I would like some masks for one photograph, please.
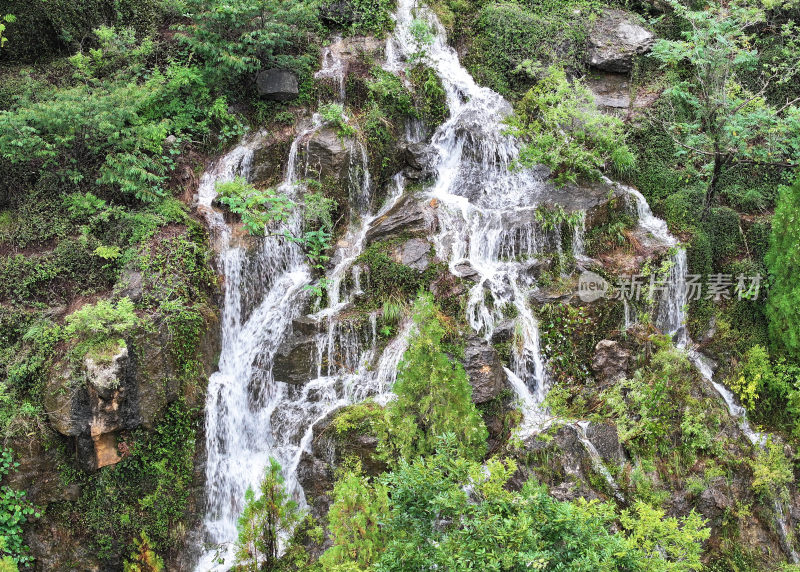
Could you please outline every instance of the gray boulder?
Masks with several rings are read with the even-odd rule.
[[[306,318],[300,318],[293,321],[292,330],[278,348],[272,363],[272,373],[275,380],[291,384],[304,384],[312,378],[316,365],[317,349],[316,336],[318,332],[319,324]]]
[[[506,376],[498,353],[487,341],[476,335],[472,335],[467,338],[464,350],[464,366],[472,388],[472,399],[474,403],[478,404],[487,402],[499,396],[506,385]]]
[[[288,101],[296,98],[299,94],[299,90],[297,78],[295,74],[286,70],[270,69],[258,72],[255,79],[257,88],[259,95],[267,99],[278,101]]]
[[[393,257],[395,261],[420,271],[424,270],[430,265],[429,254],[431,250],[431,244],[426,240],[419,238],[413,238],[404,242],[393,250]]]
[[[368,243],[387,239],[401,234],[410,235],[427,235],[436,229],[436,202],[422,202],[409,195],[399,200],[397,204],[384,215],[374,221],[366,234],[366,239]]]
[[[635,20],[632,15],[622,10],[612,9],[606,9],[596,19],[589,33],[589,62],[592,67],[606,71],[621,73],[628,73],[632,70],[634,56],[649,52],[655,40],[654,35]]]
[[[328,177],[335,179],[345,186],[348,184],[350,172],[352,149],[343,138],[332,127],[324,127],[315,131],[307,141],[305,149],[300,152],[301,165],[303,163],[310,177],[313,173],[315,178],[322,179]]]
[[[595,346],[595,353],[591,367],[597,376],[601,384],[608,384],[626,376],[631,355],[630,351],[620,346],[618,342],[610,340],[602,340]]]

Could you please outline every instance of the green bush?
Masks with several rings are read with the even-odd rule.
[[[767,310],[770,334],[775,347],[786,352],[793,360],[800,360],[800,283],[797,278],[800,270],[800,223],[796,214],[800,208],[800,178],[790,187],[783,187],[780,192],[780,196],[772,222],[772,233],[769,250],[766,256],[766,263],[769,270],[771,286],[767,303]]]
[[[469,35],[474,38],[471,51],[465,60],[465,64],[477,80],[506,96],[519,96],[535,82],[536,74],[530,71],[532,62],[539,62],[545,65],[555,64],[563,67],[580,70],[584,67],[588,11],[576,9],[586,6],[580,2],[565,2],[558,0],[546,0],[531,2],[484,2]]]
[[[620,516],[626,533],[611,533],[608,526],[617,518],[612,505],[592,501],[560,502],[548,495],[546,487],[530,481],[517,493],[507,486],[517,467],[514,461],[493,459],[483,463],[460,458],[457,438],[451,433],[440,438],[434,455],[403,463],[393,472],[371,482],[354,470],[346,470],[335,485],[330,530],[334,545],[320,559],[327,570],[427,570],[431,569],[468,570],[478,563],[485,570],[663,570],[678,571],[701,570],[702,541],[710,536],[701,519],[693,512],[684,519],[666,518],[663,512],[641,504]]]
[[[236,558],[241,570],[256,572],[276,569],[281,555],[280,539],[285,535],[291,534],[303,516],[296,502],[292,499],[285,487],[280,465],[274,458],[270,458],[270,463],[260,485],[260,493],[257,499],[251,487],[246,491],[244,508],[238,522],[239,536],[237,542]]]
[[[124,347],[124,342],[120,337],[132,330],[140,322],[134,311],[134,306],[130,299],[126,297],[121,299],[115,304],[108,300],[100,300],[94,304],[88,304],[77,310],[65,318],[66,326],[64,330],[65,335],[75,338],[81,350],[99,349],[109,342],[116,342]]]
[[[233,87],[247,74],[263,69],[275,68],[297,70],[307,74],[316,59],[305,51],[317,40],[317,34],[321,32],[317,11],[318,1],[310,0],[185,0],[192,23],[179,25],[179,40],[202,59],[205,69],[215,84]]]
[[[26,493],[22,491],[16,490],[7,485],[3,485],[0,489],[0,555],[4,560],[9,557],[16,563],[23,564],[31,562],[32,558],[28,555],[29,549],[24,545],[23,532],[23,527],[31,517],[39,518],[40,514],[25,497]],[[20,465],[13,460],[11,451],[7,449],[0,449],[0,478],[4,478]]]
[[[592,93],[577,80],[569,82],[564,71],[552,66],[535,87],[528,91],[515,108],[515,114],[509,121],[510,131],[524,141],[518,161],[524,166],[545,165],[553,170],[552,176],[557,183],[561,184],[581,178],[597,179],[607,167],[624,172],[635,164],[634,156],[625,143],[622,121],[618,118],[600,113],[594,106]]]

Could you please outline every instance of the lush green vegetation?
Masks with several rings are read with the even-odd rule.
[[[693,513],[685,519],[664,518],[664,512],[640,504],[620,516],[626,533],[610,533],[607,526],[616,517],[611,505],[587,501],[574,503],[556,501],[536,481],[529,481],[520,492],[510,492],[505,486],[518,467],[513,461],[492,460],[484,464],[462,458],[459,453],[462,448],[456,435],[446,434],[440,438],[434,454],[411,462],[403,461],[396,470],[371,483],[355,469],[341,475],[335,489],[330,525],[334,546],[323,555],[321,562],[331,569],[367,569],[396,570],[436,568],[466,570],[478,562],[487,570],[558,569],[581,570],[614,569],[639,570],[700,570],[700,541],[709,537],[701,519]]]
[[[430,295],[420,295],[414,305],[413,314],[414,323],[417,329],[398,369],[397,380],[393,389],[398,397],[387,405],[384,429],[388,434],[383,439],[383,449],[391,463],[403,458],[410,459],[433,452],[437,438],[446,432],[457,435],[460,455],[467,458],[480,459],[485,452],[486,429],[480,416],[471,399],[471,388],[463,367],[458,363],[453,363],[441,346],[445,328]]]
[[[470,73],[514,104],[507,129],[523,142],[517,168],[546,164],[556,184],[592,182],[605,173],[637,186],[687,248],[691,274],[763,278],[760,293],[690,301],[688,326],[693,339],[719,364],[715,379],[733,390],[755,428],[774,433],[759,447],[751,447],[710,387],[681,352],[657,334],[648,300],[636,326],[622,333],[620,304],[571,305],[576,263],[569,241],[578,216],[558,207],[536,209],[537,224],[564,235],[560,254],[519,262],[541,289],[530,301],[540,322],[541,346],[552,386],[546,404],[562,421],[535,437],[511,438],[518,415],[508,388],[476,407],[463,365],[469,279],[457,279],[433,253],[424,272],[399,263],[398,250],[412,235],[401,232],[368,245],[359,258],[362,290],[347,318],[373,326],[378,351],[411,319],[413,332],[388,403],[360,402],[338,411],[331,424],[337,446],[365,445],[337,466],[323,531],[290,500],[279,466],[273,460],[258,491],[249,491],[240,523],[239,570],[539,569],[544,570],[761,570],[780,566],[773,506],[796,501],[797,448],[800,443],[800,354],[797,211],[800,207],[800,182],[794,183],[798,143],[798,7],[796,1],[646,2],[579,0],[437,0],[430,2]],[[402,143],[408,119],[420,119],[429,135],[448,117],[445,86],[425,58],[434,38],[432,27],[416,14],[410,31],[419,45],[402,74],[386,71],[369,41],[353,40],[342,102],[329,83],[315,78],[321,49],[336,36],[385,36],[393,30],[393,0],[10,0],[0,14],[0,433],[16,452],[45,458],[45,487],[27,487],[49,504],[43,512],[22,492],[5,484],[0,492],[0,570],[33,566],[22,532],[64,531],[64,544],[102,568],[141,572],[174,568],[197,518],[196,465],[205,381],[214,365],[219,286],[206,231],[186,206],[206,164],[250,129],[264,128],[281,163],[300,119],[316,111],[343,142],[364,144],[377,208],[395,174],[409,166]],[[299,243],[319,280],[312,288],[322,302],[333,246],[355,217],[345,184],[330,177],[301,181],[292,201],[278,190],[274,173],[255,186],[240,178],[218,186],[219,200],[251,234]],[[159,402],[145,424],[113,431],[108,446],[119,462],[95,471],[93,458],[79,458],[93,435],[57,434],[51,402],[87,391],[86,358],[102,366],[126,347],[140,397]],[[629,88],[647,104],[613,115],[598,112],[589,88],[588,33],[606,7],[625,9],[659,36],[651,54],[635,57]],[[586,251],[604,278],[632,271],[654,276],[668,269],[635,232],[632,216],[617,203],[587,229]],[[260,99],[254,76],[272,68],[295,72],[300,92],[290,103]],[[604,381],[593,367],[596,343],[611,338],[628,353],[627,371]],[[566,419],[592,420],[602,465],[590,462]],[[506,319],[491,342],[508,366],[517,312],[503,308]],[[0,476],[25,488],[30,475],[15,475],[10,450],[0,451]],[[608,475],[615,480],[626,502],[616,507]],[[45,490],[60,478],[66,493]],[[292,219],[296,234],[276,230]]]
[[[529,167],[544,164],[553,170],[552,176],[557,183],[574,182],[579,178],[598,178],[607,165],[621,172],[630,169],[636,160],[624,142],[623,123],[619,118],[598,113],[594,107],[592,93],[578,81],[568,82],[564,70],[551,66],[536,85],[524,95],[515,108],[516,113],[510,121],[511,132],[526,142],[520,153],[519,161],[521,165]]]

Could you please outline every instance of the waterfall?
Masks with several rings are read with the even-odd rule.
[[[497,324],[505,319],[504,309],[515,309],[515,340],[510,367],[506,372],[525,416],[524,426],[531,430],[543,420],[541,405],[547,390],[547,378],[540,351],[538,323],[527,300],[535,284],[521,259],[541,254],[549,244],[561,246],[559,242],[536,230],[535,211],[546,188],[541,175],[525,169],[508,169],[520,153],[517,142],[505,133],[504,120],[512,111],[510,104],[492,90],[478,85],[459,61],[457,54],[447,43],[444,29],[434,14],[424,6],[417,6],[414,0],[399,0],[397,8],[395,33],[387,42],[387,69],[401,71],[411,55],[424,51],[424,62],[433,69],[442,82],[447,98],[449,117],[433,134],[430,147],[436,152],[435,181],[426,192],[437,203],[440,232],[433,238],[437,255],[448,262],[452,274],[478,276],[468,295],[467,321],[475,331],[490,339]],[[425,20],[434,33],[432,42],[425,46],[418,46],[410,27],[415,18]]]
[[[257,489],[271,455],[281,463],[289,492],[304,507],[304,494],[295,476],[301,453],[310,447],[314,423],[337,408],[374,396],[385,402],[407,343],[409,325],[401,325],[400,334],[376,357],[377,338],[375,317],[369,317],[366,332],[345,320],[340,320],[338,314],[357,292],[345,293],[341,285],[349,272],[357,277],[358,269],[352,264],[363,250],[366,232],[371,222],[394,205],[404,190],[404,180],[396,177],[389,200],[375,215],[369,215],[370,185],[366,154],[358,142],[350,145],[351,159],[356,162],[349,189],[355,220],[334,256],[339,261],[328,275],[331,285],[329,307],[309,317],[318,323],[315,377],[298,387],[273,378],[272,364],[279,346],[310,302],[306,287],[313,279],[300,246],[276,237],[243,237],[213,206],[216,183],[249,176],[253,153],[264,134],[249,136],[216,163],[203,175],[198,194],[198,210],[204,214],[213,233],[224,280],[224,300],[222,312],[222,347],[218,371],[209,378],[206,403],[206,512],[203,525],[206,549],[195,569],[199,572],[228,570],[233,565],[237,523],[247,488]],[[322,124],[316,115],[310,127],[300,132],[292,144],[280,192],[296,197],[300,192],[297,173],[305,174],[308,166],[300,164],[298,150]],[[284,229],[299,234],[302,217],[296,211],[282,229],[274,229],[277,235]]]
[[[722,398],[731,416],[737,420],[740,429],[749,442],[756,448],[764,448],[768,436],[752,429],[748,421],[745,408],[737,403],[733,393],[722,384],[713,379],[714,368],[711,361],[701,353],[691,347],[691,340],[685,327],[687,295],[687,284],[686,280],[688,268],[685,250],[669,232],[666,222],[654,216],[645,198],[635,189],[621,185],[616,185],[628,193],[634,200],[639,218],[639,226],[648,234],[647,238],[662,246],[672,247],[673,251],[667,286],[657,309],[656,325],[664,332],[672,336],[677,347],[684,349],[688,348],[687,355],[704,380],[708,382]],[[796,553],[790,540],[784,509],[779,500],[773,499],[773,509],[776,529],[782,549],[793,563],[800,563],[800,556]],[[628,319],[626,305],[626,324]]]

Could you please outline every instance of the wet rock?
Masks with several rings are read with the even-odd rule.
[[[575,428],[570,425],[563,425],[549,432],[548,439],[541,435],[535,435],[525,440],[522,449],[517,452],[518,470],[509,483],[515,488],[519,488],[533,476],[548,485],[551,492],[562,500],[574,500],[578,498],[594,499],[602,498],[588,486],[589,481],[588,476],[592,470],[591,460]]]
[[[497,324],[492,334],[491,340],[494,344],[507,342],[511,340],[513,337],[515,329],[515,320],[508,319]]]
[[[543,195],[543,204],[560,205],[566,212],[586,211],[585,225],[587,230],[606,223],[613,214],[627,211],[628,206],[625,197],[625,193],[615,185],[610,185],[602,181],[577,184],[568,184],[558,187],[549,183]]]
[[[628,73],[632,70],[634,56],[646,53],[650,50],[655,40],[654,35],[635,20],[635,16],[622,10],[612,9],[605,9],[596,19],[589,33],[589,62],[591,66],[605,71],[621,73]]]
[[[336,130],[330,127],[323,127],[314,132],[307,141],[305,150],[301,151],[300,155],[309,172],[319,179],[330,177],[345,185],[348,180],[351,161],[351,148],[343,138],[339,136]]]
[[[617,380],[626,376],[631,356],[630,351],[622,347],[618,342],[610,340],[602,340],[595,346],[595,352],[591,366],[602,385],[607,385]]]
[[[402,149],[401,159],[404,166],[403,174],[409,179],[413,181],[425,180],[435,175],[435,167],[436,153],[427,145],[423,143],[413,143],[406,146]]]
[[[495,349],[484,339],[476,335],[470,335],[466,340],[464,351],[464,366],[472,388],[472,399],[476,404],[485,403],[499,396],[506,386],[506,376],[499,356]]]
[[[267,99],[278,101],[288,101],[296,98],[299,93],[297,77],[294,73],[287,70],[271,69],[258,72],[255,79],[257,88],[259,95]]]
[[[707,489],[700,494],[696,504],[697,509],[703,516],[714,524],[721,524],[722,518],[727,511],[735,505],[735,501],[730,495],[725,477],[716,477],[709,482]]]
[[[120,460],[116,445],[116,435],[120,430],[133,428],[139,425],[139,419],[132,396],[135,392],[132,382],[132,370],[127,348],[123,348],[106,363],[99,363],[89,357],[78,371],[63,365],[60,373],[49,376],[45,391],[44,404],[50,415],[51,425],[62,435],[76,438],[78,462],[87,470],[91,470],[114,464]]]
[[[314,425],[311,446],[311,453],[303,453],[297,468],[298,481],[303,488],[307,498],[311,499],[311,513],[316,518],[324,518],[332,501],[330,495],[335,479],[335,471],[348,458],[355,457],[359,459],[365,474],[375,476],[385,472],[388,468],[386,464],[376,458],[378,441],[376,437],[351,431],[343,435],[337,433],[332,424],[336,416],[342,410],[335,410]]]
[[[623,115],[632,110],[639,109],[649,106],[657,100],[659,93],[640,88],[634,92],[631,91],[628,74],[597,72],[589,74],[584,80],[586,85],[594,95],[595,104],[602,111],[619,115]]]
[[[318,325],[309,323],[305,320],[295,320],[291,331],[277,349],[272,365],[272,375],[275,380],[291,384],[303,384],[309,381],[315,375],[317,363],[317,344],[316,339]]]
[[[366,242],[370,243],[387,239],[399,235],[428,235],[436,229],[436,205],[434,201],[428,202],[423,202],[408,194],[399,200],[397,204],[384,215],[374,221],[366,234]]]
[[[415,269],[421,271],[425,270],[430,264],[430,259],[429,254],[431,250],[431,244],[426,240],[417,238],[413,238],[403,243],[393,250],[393,257],[396,262]]]
[[[611,423],[593,423],[588,424],[586,428],[586,436],[592,443],[604,461],[611,464],[621,464],[625,459],[623,450],[619,441],[619,437],[617,429],[615,425]]]
[[[481,279],[480,273],[473,268],[470,263],[464,262],[456,265],[454,269],[458,274],[461,277],[472,282],[477,282]]]
[[[262,134],[254,144],[253,155],[250,170],[248,177],[249,181],[255,185],[266,186],[274,185],[282,181],[284,175],[284,171],[294,135],[292,128]]]

